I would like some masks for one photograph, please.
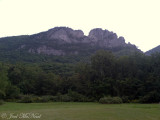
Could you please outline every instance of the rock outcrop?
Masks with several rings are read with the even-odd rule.
[[[47,37],[51,40],[59,40],[62,44],[69,43],[89,43],[97,45],[101,47],[113,47],[122,46],[126,46],[125,39],[122,37],[120,37],[118,38],[117,34],[109,31],[107,30],[103,30],[100,28],[92,29],[89,34],[88,36],[85,36],[83,32],[84,31],[78,30],[74,30],[70,28],[64,27],[55,27],[57,28],[50,29],[47,33]]]
[[[41,46],[36,49],[30,48],[28,51],[28,52],[33,53],[43,54],[50,55],[54,55],[59,56],[62,55],[60,56],[65,55],[65,52],[61,51],[63,50],[58,50],[51,48],[48,47],[44,45],[45,46]]]
[[[92,48],[92,50],[103,49],[119,47],[133,46],[125,43],[125,39],[122,37],[118,37],[117,34],[107,30],[102,30],[101,28],[97,28],[93,29],[90,31],[88,36],[85,36],[82,30],[74,30],[70,28],[66,27],[56,27],[54,28],[49,30],[45,32],[40,33],[33,35],[30,36],[29,40],[33,42],[38,43],[32,47],[30,46],[32,45],[27,46],[27,44],[23,45],[22,45],[17,49],[28,49],[29,54],[30,53],[39,54],[54,55],[58,56],[71,55],[76,55],[88,49]]]
[[[74,30],[70,28],[64,27],[55,27],[57,28],[50,29],[47,33],[48,38],[51,40],[57,39],[58,40],[62,42],[63,43],[75,43],[79,42],[79,39],[83,39],[81,38],[85,37],[83,31],[79,30]]]
[[[122,46],[126,46],[126,45],[125,41],[123,37],[120,37],[118,38],[117,34],[109,31],[107,30],[103,30],[100,28],[95,29],[91,30],[88,37],[92,40],[91,41],[97,44],[102,47],[113,47]]]

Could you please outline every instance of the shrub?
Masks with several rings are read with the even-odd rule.
[[[41,102],[42,100],[42,98],[37,96],[35,96],[33,97],[32,95],[32,102],[37,103]]]
[[[44,96],[40,96],[42,97],[31,95],[21,95],[20,100],[17,102],[24,103],[34,103],[47,102],[53,101],[53,98],[55,97],[51,96],[46,96],[48,95]]]
[[[7,86],[6,95],[5,99],[7,99],[12,100],[12,98],[14,102],[14,99],[17,99],[20,93],[20,89],[17,87],[10,84]]]
[[[103,104],[111,104],[113,99],[112,97],[102,97],[104,98],[100,98],[99,102]]]
[[[63,94],[58,93],[57,96],[49,96],[51,95],[42,96],[38,97],[40,96],[28,95],[20,95],[19,98],[20,100],[17,102],[24,103],[32,103],[47,102],[52,102],[50,101],[55,102],[87,102],[92,101],[83,95],[76,92],[72,92],[74,91],[71,92],[67,94],[61,95]]]
[[[121,97],[121,98],[124,104],[125,103],[129,103],[130,101],[128,97],[129,96],[125,96]]]
[[[72,97],[68,96],[68,94],[64,94],[66,95],[61,95],[60,101],[63,102],[69,102],[73,101]]]
[[[140,101],[142,103],[156,103],[160,102],[160,96],[158,92],[154,91],[151,92],[141,98]]]
[[[32,95],[22,95],[20,100],[17,102],[24,103],[32,103],[33,101],[34,100]]]
[[[140,103],[140,100],[136,99],[132,100],[131,99],[131,103]]]
[[[17,102],[17,99],[5,99],[6,102]]]
[[[4,99],[5,95],[5,93],[4,92],[0,90],[0,99]]]
[[[122,99],[119,97],[102,97],[104,98],[100,98],[99,103],[106,104],[118,104],[122,103]]]
[[[0,100],[0,105],[4,104],[4,101],[2,100]]]
[[[52,100],[52,96],[41,96],[40,102],[50,102]]]
[[[115,103],[119,104],[123,103],[122,99],[119,97],[113,97],[113,103],[114,103],[117,104]]]
[[[88,102],[89,100],[87,97],[74,91],[69,91],[68,93],[68,97],[69,95],[71,97],[73,102]]]
[[[52,96],[51,99],[51,101],[56,102],[60,101],[60,98],[57,96]]]

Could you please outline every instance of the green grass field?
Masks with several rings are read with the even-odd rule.
[[[29,116],[32,112],[36,116],[41,115],[41,118],[32,118],[30,115],[29,118],[23,118],[26,120],[160,120],[160,104],[109,104],[89,103],[74,103],[70,102],[66,103],[62,102],[63,103],[58,102],[56,103],[33,103],[29,104],[21,103],[7,103],[3,105],[0,106],[0,118],[1,120],[5,120],[5,118],[9,118],[11,114],[13,115],[11,119],[12,120],[18,119],[20,120],[24,119],[19,118],[22,113],[26,114],[29,113]],[[13,119],[13,116],[17,116],[18,118]]]

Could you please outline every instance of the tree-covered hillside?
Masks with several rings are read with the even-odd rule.
[[[107,30],[97,29],[93,29],[88,36],[85,36],[82,31],[78,30],[73,30],[70,28],[62,27],[58,27],[49,30],[45,32],[37,33],[39,34],[20,36],[16,36],[10,37],[0,38],[0,61],[7,62],[15,63],[18,62],[28,62],[32,63],[43,62],[52,62],[69,63],[73,63],[81,61],[88,61],[89,56],[93,54],[98,50],[107,50],[111,51],[117,55],[117,56],[130,54],[136,51],[141,51],[137,49],[135,45],[125,43],[125,41],[123,37],[118,38],[116,34]]]
[[[125,102],[132,102],[153,103],[160,102],[160,54],[155,54],[151,56],[146,56],[142,53],[138,52],[128,56],[124,56],[116,57],[113,53],[106,51],[98,51],[88,60],[91,62],[85,63],[83,62],[75,64],[50,63],[46,64],[35,64],[31,63],[21,64],[20,63],[14,64],[8,64],[0,63],[0,99],[14,101],[21,100],[21,102],[44,102],[49,100],[54,101],[97,101],[105,96],[109,96],[113,97],[117,96],[121,98]]]
[[[160,53],[160,45],[144,53],[147,55],[150,55],[156,53]]]
[[[0,38],[0,98],[6,101],[29,102],[63,101],[96,101],[100,100],[101,102],[107,99],[111,100],[112,97],[120,102],[129,102],[155,103],[160,101],[160,54],[158,53],[147,56],[138,49],[137,49],[135,45],[125,43],[124,37],[119,37],[114,33],[107,30],[103,30],[98,28],[91,30],[88,36],[85,36],[81,30],[72,30],[71,28],[57,27],[44,32],[32,35],[19,36]]]

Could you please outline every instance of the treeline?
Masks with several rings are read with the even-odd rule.
[[[123,102],[132,102],[151,103],[155,103],[160,102],[160,54],[158,53],[147,56],[142,53],[136,52],[132,55],[116,57],[111,52],[105,51],[98,51],[96,54],[92,55],[90,61],[86,63],[68,64],[49,63],[47,64],[19,64],[21,63],[13,64],[8,64],[0,63],[0,99],[8,101],[14,101],[25,98],[24,96],[34,96],[35,99],[39,99],[36,97],[53,96],[49,97],[54,101],[97,101],[101,98],[109,96],[112,97],[120,97]],[[41,101],[41,99],[38,100]]]

